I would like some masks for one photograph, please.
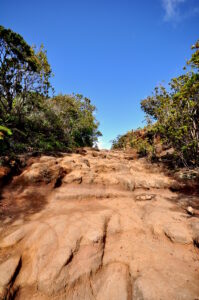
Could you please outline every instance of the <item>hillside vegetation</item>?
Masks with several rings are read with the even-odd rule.
[[[0,26],[0,155],[10,153],[17,153],[31,151],[66,151],[83,146],[93,146],[100,134],[98,130],[98,123],[95,118],[94,113],[96,109],[89,99],[81,95],[54,95],[54,90],[50,82],[52,75],[52,71],[47,58],[47,54],[43,45],[38,49],[35,47],[31,47],[24,41],[23,37],[9,29]]]
[[[146,127],[129,132],[113,141],[113,149],[130,149],[130,151],[110,150],[98,150],[94,146],[100,133],[95,115],[95,108],[89,99],[81,95],[55,95],[51,82],[52,72],[44,47],[30,47],[21,36],[8,29],[0,26],[0,299],[11,300],[132,300],[188,300],[199,299],[199,200],[198,191],[199,173],[197,169],[192,170],[175,167],[183,165],[196,168],[199,164],[199,106],[198,102],[199,82],[199,43],[194,46],[194,53],[187,63],[187,70],[185,74],[171,80],[169,90],[162,86],[158,87],[152,95],[140,103],[148,121]],[[163,155],[169,155],[174,167],[169,170],[161,163],[151,163],[150,160],[163,159]],[[136,156],[147,157],[135,160]]]
[[[142,129],[133,130],[122,136],[118,136],[112,143],[112,149],[118,149],[131,148],[136,149],[139,155],[143,156],[147,155],[153,159],[156,155],[157,144],[163,146],[163,148],[169,148],[173,150],[173,160],[176,165],[183,165],[187,167],[195,167],[199,166],[199,41],[192,48],[194,52],[184,68],[184,74],[172,79],[169,84],[169,89],[161,85],[155,88],[152,95],[141,101],[141,109],[146,113],[147,126]]]
[[[47,58],[47,53],[43,45],[39,47],[28,45],[22,36],[0,25],[0,155],[38,151],[42,152],[51,151],[71,151],[77,147],[94,146],[100,133],[98,129],[99,124],[95,117],[96,108],[89,99],[79,94],[68,95],[56,94],[51,84],[52,70]],[[156,158],[159,149],[172,149],[172,159],[176,166],[182,165],[189,167],[197,167],[199,163],[199,72],[199,41],[191,48],[194,50],[184,69],[184,73],[176,78],[172,78],[167,89],[164,85],[156,86],[152,95],[141,101],[141,107],[146,115],[147,124],[144,128],[129,132],[123,136],[119,136],[113,141],[112,148],[117,149],[131,148],[136,150],[139,156],[147,156],[152,159]]]

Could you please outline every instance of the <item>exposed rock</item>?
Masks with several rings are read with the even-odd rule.
[[[4,286],[8,285],[11,281],[14,274],[19,264],[20,260],[20,256],[15,256],[10,258],[6,261],[1,264],[0,267],[0,286],[4,287]]]
[[[149,269],[142,275],[137,278],[134,284],[133,295],[133,300],[155,300],[159,299],[164,300],[173,299],[186,300],[190,300],[194,299],[195,295],[194,291],[196,287],[192,282],[186,281],[186,275],[182,273],[176,278],[174,276],[171,272],[167,270],[167,274],[164,272],[160,272],[153,269]]]
[[[110,234],[116,234],[120,232],[121,232],[122,228],[121,227],[120,218],[119,214],[114,214],[111,218],[109,222],[108,223],[107,233]]]
[[[17,300],[31,299],[36,300],[126,300],[144,300],[171,299],[188,300],[199,299],[199,256],[196,247],[199,243],[199,222],[196,213],[190,219],[177,201],[182,202],[179,195],[169,189],[177,183],[162,172],[158,166],[149,164],[145,159],[138,159],[131,153],[125,153],[121,151],[98,151],[87,149],[81,149],[75,154],[66,154],[56,158],[48,156],[36,157],[26,165],[26,169],[2,190],[0,209],[1,216],[0,225],[0,272],[1,298],[13,299],[15,291]]]
[[[56,183],[59,178],[63,179],[64,175],[70,172],[70,168],[69,170],[65,170],[62,166],[59,165],[56,159],[57,158],[49,157],[40,157],[40,162],[36,162],[31,165],[29,169],[27,169],[19,176],[18,180],[20,181],[24,181],[28,184],[45,183],[47,184],[52,182],[53,184],[57,184]]]
[[[155,195],[145,194],[140,195],[136,196],[136,200],[139,201],[146,201],[151,200],[155,198]]]
[[[191,180],[195,179],[199,177],[199,175],[198,171],[188,170],[186,171],[179,172],[178,177],[181,179]]]
[[[117,178],[119,183],[125,190],[129,191],[133,191],[135,188],[135,182],[131,179],[125,176],[124,177],[122,176],[118,177]]]
[[[6,296],[9,292],[9,283],[10,285],[12,281],[14,276],[18,270],[17,270],[20,264],[20,260],[21,260],[20,256],[14,256],[16,257],[12,257],[0,264],[0,295],[1,299],[6,299]]]
[[[193,242],[191,235],[186,227],[185,227],[181,224],[176,223],[172,223],[167,225],[166,225],[164,229],[165,234],[175,243],[185,244],[189,244]]]
[[[190,206],[188,206],[186,210],[188,214],[192,215],[193,217],[194,213],[194,209]]]
[[[199,219],[197,218],[192,218],[190,226],[191,228],[192,233],[192,237],[196,245],[199,247]]]
[[[107,266],[100,272],[95,276],[91,282],[92,287],[94,295],[95,295],[95,299],[100,300],[128,300],[131,295],[131,282],[130,282],[128,266],[125,265],[120,263],[114,263]],[[129,288],[129,284],[130,286],[130,291]]]
[[[26,233],[26,232],[25,228],[22,227],[15,231],[11,234],[7,236],[1,241],[0,242],[0,248],[4,248],[9,247],[14,245],[23,239]]]

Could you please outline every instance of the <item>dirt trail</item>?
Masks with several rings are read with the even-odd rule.
[[[18,176],[14,177],[12,182],[2,190],[0,210],[1,215],[0,232],[0,299],[37,299],[46,300],[50,299],[89,300],[190,300],[199,299],[199,218],[190,216],[183,210],[183,205],[188,203],[185,195],[181,197],[177,193],[171,192],[170,188],[176,185],[175,181],[165,175],[158,167],[150,165],[143,159],[133,160],[130,154],[114,151],[102,151],[86,150],[85,154],[67,154],[60,158],[44,156],[34,159],[30,165]]]

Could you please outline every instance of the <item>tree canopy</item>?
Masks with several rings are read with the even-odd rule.
[[[59,95],[49,98],[49,92],[52,87],[50,81],[52,74],[51,68],[47,58],[47,53],[42,44],[38,49],[34,46],[32,47],[28,45],[21,35],[10,30],[0,26],[0,147],[1,153],[5,153],[9,151],[20,152],[36,150],[47,151],[58,150],[62,151],[81,146],[93,146],[96,142],[99,135],[98,126],[99,125],[94,116],[96,108],[92,105],[90,100],[82,95]]]
[[[144,129],[149,132],[160,136],[163,143],[171,147],[175,150],[175,158],[180,160],[185,166],[199,166],[199,42],[197,42],[192,48],[194,52],[184,68],[185,73],[175,78],[171,79],[168,89],[162,85],[155,87],[153,94],[145,99],[141,100],[141,108],[145,113],[147,118],[153,125]],[[121,136],[118,140],[114,141],[113,147],[116,147],[124,140]],[[149,144],[147,143],[145,148],[149,149]],[[136,146],[132,143],[132,147]]]
[[[29,46],[25,41],[22,36],[16,33],[9,29],[6,29],[2,26],[0,26],[0,101],[2,108],[7,112],[11,112],[14,104],[16,97],[20,98],[24,105],[27,100],[29,93],[33,92],[37,92],[46,96],[48,95],[48,91],[50,87],[49,79],[52,72],[49,64],[47,60],[46,53],[42,45],[36,53],[34,48]]]

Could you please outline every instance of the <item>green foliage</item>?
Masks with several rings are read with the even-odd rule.
[[[93,146],[97,140],[97,138],[100,134],[98,130],[98,124],[95,119],[93,113],[95,111],[95,107],[90,104],[90,100],[81,96],[81,97],[74,95],[59,95],[53,98],[46,99],[41,96],[32,94],[31,102],[23,107],[24,110],[20,118],[16,113],[9,116],[7,123],[13,132],[13,136],[9,138],[9,148],[16,152],[31,151],[35,150],[48,151],[58,150],[59,151],[66,151],[69,149],[73,149],[76,147]]]
[[[127,143],[126,139],[126,135],[119,135],[115,138],[117,139],[112,140],[112,149],[125,149],[127,144],[126,141]]]
[[[12,131],[8,128],[4,126],[0,125],[0,139],[2,139],[3,141],[4,137],[5,134],[9,136],[12,135]]]
[[[156,121],[154,128],[162,137],[166,143],[170,144],[176,151],[176,157],[179,157],[185,166],[199,166],[199,72],[198,74],[199,66],[199,42],[192,48],[196,50],[192,55],[191,59],[187,63],[187,67],[184,69],[191,67],[191,69],[186,73],[176,78],[173,78],[170,83],[170,88],[168,92],[164,86],[156,87],[152,96],[148,97],[141,102],[141,107],[147,115]]]
[[[49,80],[52,72],[47,60],[46,52],[42,45],[37,53],[34,48],[31,48],[20,35],[9,29],[6,29],[2,26],[0,26],[0,103],[1,109],[6,113],[10,114],[15,105],[15,99],[17,98],[21,105],[18,105],[18,112],[20,115],[22,107],[29,99],[29,93],[36,92],[47,96],[50,85]]]
[[[119,136],[114,140],[112,142],[112,149],[126,149],[131,148],[135,149],[138,154],[141,157],[148,156],[152,157],[154,150],[153,142],[153,138],[154,134],[152,133],[151,128],[152,127],[148,126],[142,129],[133,130],[126,133],[125,135]]]
[[[48,97],[48,93],[51,87],[49,79],[52,75],[52,71],[47,59],[47,54],[43,45],[37,51],[35,47],[30,47],[19,34],[0,26],[0,125],[0,154],[5,153],[14,153],[37,150],[38,151],[66,151],[81,146],[93,146],[96,142],[99,135],[98,126],[99,125],[94,116],[96,108],[91,103],[89,99],[80,95],[61,95],[51,98]]]
[[[51,107],[54,107],[54,110],[59,117],[62,124],[62,128],[64,128],[64,132],[65,136],[72,137],[70,140],[70,147],[83,146],[93,146],[94,143],[97,142],[97,137],[102,134],[98,131],[98,122],[95,120],[94,113],[96,109],[91,103],[90,99],[78,94],[79,95],[71,95],[73,96],[65,95],[59,95],[53,98],[50,103]]]
[[[4,126],[0,125],[0,149],[4,150],[6,149],[8,144],[9,144],[9,139],[12,134],[12,131],[8,128]]]
[[[148,138],[147,137],[143,139],[139,138],[133,140],[135,141],[132,141],[131,147],[136,149],[138,154],[139,154],[140,157],[149,156],[151,156],[153,152],[153,147],[150,143]]]
[[[154,150],[156,137],[159,137],[166,148],[172,148],[176,151],[173,156],[176,161],[176,163],[180,161],[184,165],[188,167],[194,167],[199,165],[199,41],[192,48],[194,52],[185,67],[186,73],[170,81],[168,89],[161,85],[155,88],[152,95],[141,101],[141,109],[145,112],[147,121],[149,125],[142,130],[133,131],[121,136],[114,140],[112,145],[113,149],[130,147],[135,149],[141,155],[148,155],[153,157],[155,152]]]

